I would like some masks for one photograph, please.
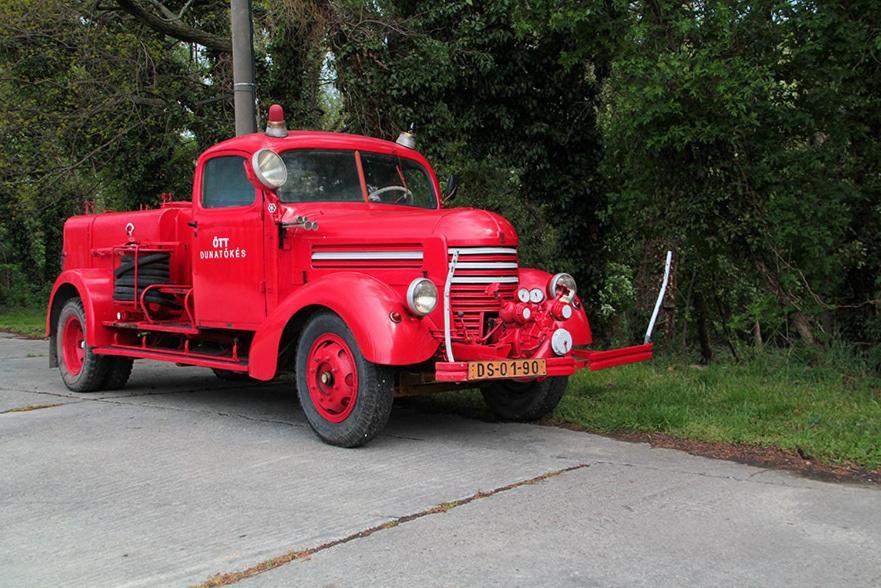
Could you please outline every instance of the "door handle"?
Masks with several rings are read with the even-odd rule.
[[[198,227],[198,222],[194,221],[190,222],[188,222],[187,225],[194,229],[197,229]]]

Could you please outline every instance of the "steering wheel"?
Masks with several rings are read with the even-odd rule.
[[[406,187],[398,185],[390,185],[376,190],[368,194],[368,200],[374,202],[380,202],[382,201],[378,198],[380,195],[390,191],[400,191],[404,193],[394,201],[394,204],[413,197],[413,193]]]

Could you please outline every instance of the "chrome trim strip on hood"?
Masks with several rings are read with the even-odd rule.
[[[451,278],[452,283],[463,284],[490,284],[492,283],[515,284],[519,282],[519,278],[512,276],[480,277],[461,276]]]
[[[449,248],[449,254],[457,253],[461,255],[489,255],[500,254],[517,255],[517,248],[493,247],[468,247],[466,248]]]
[[[517,269],[519,265],[515,262],[460,262],[456,267],[460,269]]]
[[[419,260],[423,259],[423,251],[355,251],[351,252],[312,252],[312,260],[377,260],[394,259],[399,260],[404,259]]]

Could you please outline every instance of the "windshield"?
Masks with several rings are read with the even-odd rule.
[[[432,183],[426,170],[416,162],[391,155],[386,155],[371,153],[362,153],[362,160],[369,201],[412,206],[424,208],[436,208],[436,203]]]
[[[285,203],[308,202],[364,202],[364,196],[361,186],[355,152],[339,150],[291,150],[280,154],[287,168],[288,180],[277,191],[280,200]],[[415,161],[391,155],[361,152],[361,158],[367,190],[367,199],[371,202],[405,205],[426,208],[437,208],[433,184],[426,169]]]
[[[287,168],[287,181],[277,191],[280,200],[287,203],[304,202],[363,202],[363,195],[358,175],[355,153],[350,151],[312,150],[292,150],[280,154]]]

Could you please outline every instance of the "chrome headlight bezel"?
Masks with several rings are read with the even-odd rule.
[[[569,303],[575,296],[577,292],[577,285],[574,278],[569,273],[562,272],[554,275],[548,283],[548,295],[551,300],[556,299],[558,286],[562,283],[570,292],[567,296],[563,296],[562,300]]]
[[[438,298],[439,298],[437,286],[427,278],[421,277],[413,280],[408,287],[406,298],[409,309],[414,314],[421,317],[429,314],[437,308]],[[417,301],[426,296],[433,297],[433,303],[427,306]],[[420,288],[428,288],[428,292],[420,292]]]

